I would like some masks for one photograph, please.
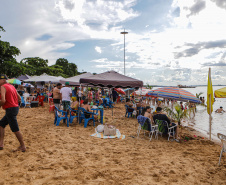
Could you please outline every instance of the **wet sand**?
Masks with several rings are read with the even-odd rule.
[[[18,142],[13,134],[7,125],[5,136],[4,150],[0,151],[0,185],[5,184],[32,184],[36,185],[43,184],[101,184],[105,185],[112,184],[128,184],[132,185],[139,184],[220,184],[226,184],[226,154],[224,153],[219,167],[218,163],[221,147],[219,144],[211,142],[194,132],[188,128],[184,128],[182,133],[183,137],[187,136],[190,141],[182,141],[181,143],[173,142],[159,136],[158,140],[154,139],[150,142],[148,137],[141,134],[139,138],[136,138],[138,124],[136,118],[124,118],[125,114],[124,105],[115,105],[113,117],[111,110],[105,109],[106,123],[114,125],[127,137],[123,140],[119,139],[102,139],[89,136],[94,133],[94,126],[84,127],[83,123],[79,125],[75,120],[69,127],[62,123],[57,128],[53,123],[54,119],[53,114],[49,113],[48,104],[44,107],[32,108],[21,108],[18,117],[20,129],[23,134],[27,149],[25,153],[11,151],[18,147]],[[4,111],[0,108],[0,118],[4,116]]]

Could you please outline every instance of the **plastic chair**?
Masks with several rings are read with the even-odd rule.
[[[25,104],[24,108],[29,107],[27,108],[31,108],[31,101],[29,96],[25,96],[21,98],[23,98],[24,106]]]
[[[126,111],[125,118],[127,115],[127,119],[128,118],[133,116],[133,111],[135,110],[127,105],[125,105]]]
[[[57,126],[59,126],[60,121],[63,120],[64,124],[65,122],[66,120],[67,122],[67,127],[69,127],[69,120],[67,116],[67,112],[62,110],[59,110],[55,105],[55,117],[54,124]]]
[[[55,109],[54,103],[53,102],[53,98],[49,98],[49,104],[50,108],[49,106],[49,112],[56,110]]]
[[[44,106],[44,103],[43,102],[45,98],[45,96],[41,96],[39,95],[38,97],[39,105]]]
[[[79,125],[81,123],[84,118],[84,128],[86,128],[88,124],[88,121],[93,120],[93,124],[95,127],[95,122],[94,115],[97,115],[95,113],[91,112],[89,112],[85,109],[81,107],[79,107]],[[86,114],[90,114],[91,115],[90,118],[86,118],[85,115]]]
[[[139,124],[137,132],[137,136],[138,138],[142,129],[144,133],[145,136],[145,132],[149,132],[150,142],[151,140],[153,135],[155,134],[156,126],[151,124],[150,119],[147,118],[141,115],[140,114],[137,118]],[[145,127],[146,125],[144,124],[149,124],[150,131],[146,128]]]
[[[224,135],[220,133],[217,134],[218,137],[221,141],[222,145],[222,149],[220,155],[219,161],[218,165],[220,165],[222,154],[223,156],[223,152],[225,152],[226,154],[226,135]]]
[[[109,98],[105,98],[104,104],[104,108],[105,107],[113,108],[114,101],[113,103]]]
[[[175,139],[175,129],[177,126],[178,125],[170,126],[169,126],[167,121],[163,120],[160,120],[156,119],[155,122],[157,126],[156,132],[156,136],[158,140],[158,135],[159,133],[162,137],[163,134],[168,134],[168,140],[169,142],[169,138],[172,137],[173,137],[174,141]]]
[[[69,123],[72,123],[74,118],[78,118],[78,110],[74,110],[70,108],[72,107],[69,107],[69,112],[70,116],[69,119]],[[74,116],[73,114],[74,112]]]

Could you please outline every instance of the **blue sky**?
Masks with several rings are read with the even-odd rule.
[[[129,32],[126,36],[126,75],[142,80],[144,84],[148,83],[154,85],[198,85],[207,84],[207,75],[210,66],[212,70],[212,77],[213,85],[222,84],[226,85],[226,0],[111,0],[50,0],[46,1],[40,0],[33,1],[27,0],[8,0],[6,1],[1,1],[0,12],[0,24],[6,30],[1,39],[9,42],[21,50],[21,55],[16,59],[19,61],[26,57],[40,57],[44,59],[48,59],[50,65],[54,64],[58,58],[66,58],[70,62],[77,64],[79,71],[83,71],[99,73],[109,70],[115,70],[123,74],[124,72],[124,39],[121,33],[124,29]]]

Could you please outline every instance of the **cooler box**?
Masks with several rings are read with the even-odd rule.
[[[31,107],[38,107],[39,103],[38,101],[31,101]]]

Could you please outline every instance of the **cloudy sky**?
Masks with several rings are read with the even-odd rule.
[[[125,37],[125,45],[126,75],[142,80],[146,83],[156,85],[198,85],[207,84],[207,75],[210,66],[212,70],[212,77],[213,85],[222,84],[226,85],[226,0],[37,0],[33,1],[27,0],[1,0],[0,9],[0,24],[7,32],[1,33],[3,41],[7,41],[21,50],[21,54],[17,59],[19,62],[22,58],[29,57],[40,57],[48,60],[50,65],[54,64],[57,58],[66,58],[70,62],[77,64],[79,71],[83,71],[99,73],[109,70],[115,70],[123,74],[124,72],[124,35],[120,34],[124,29],[129,33]]]

